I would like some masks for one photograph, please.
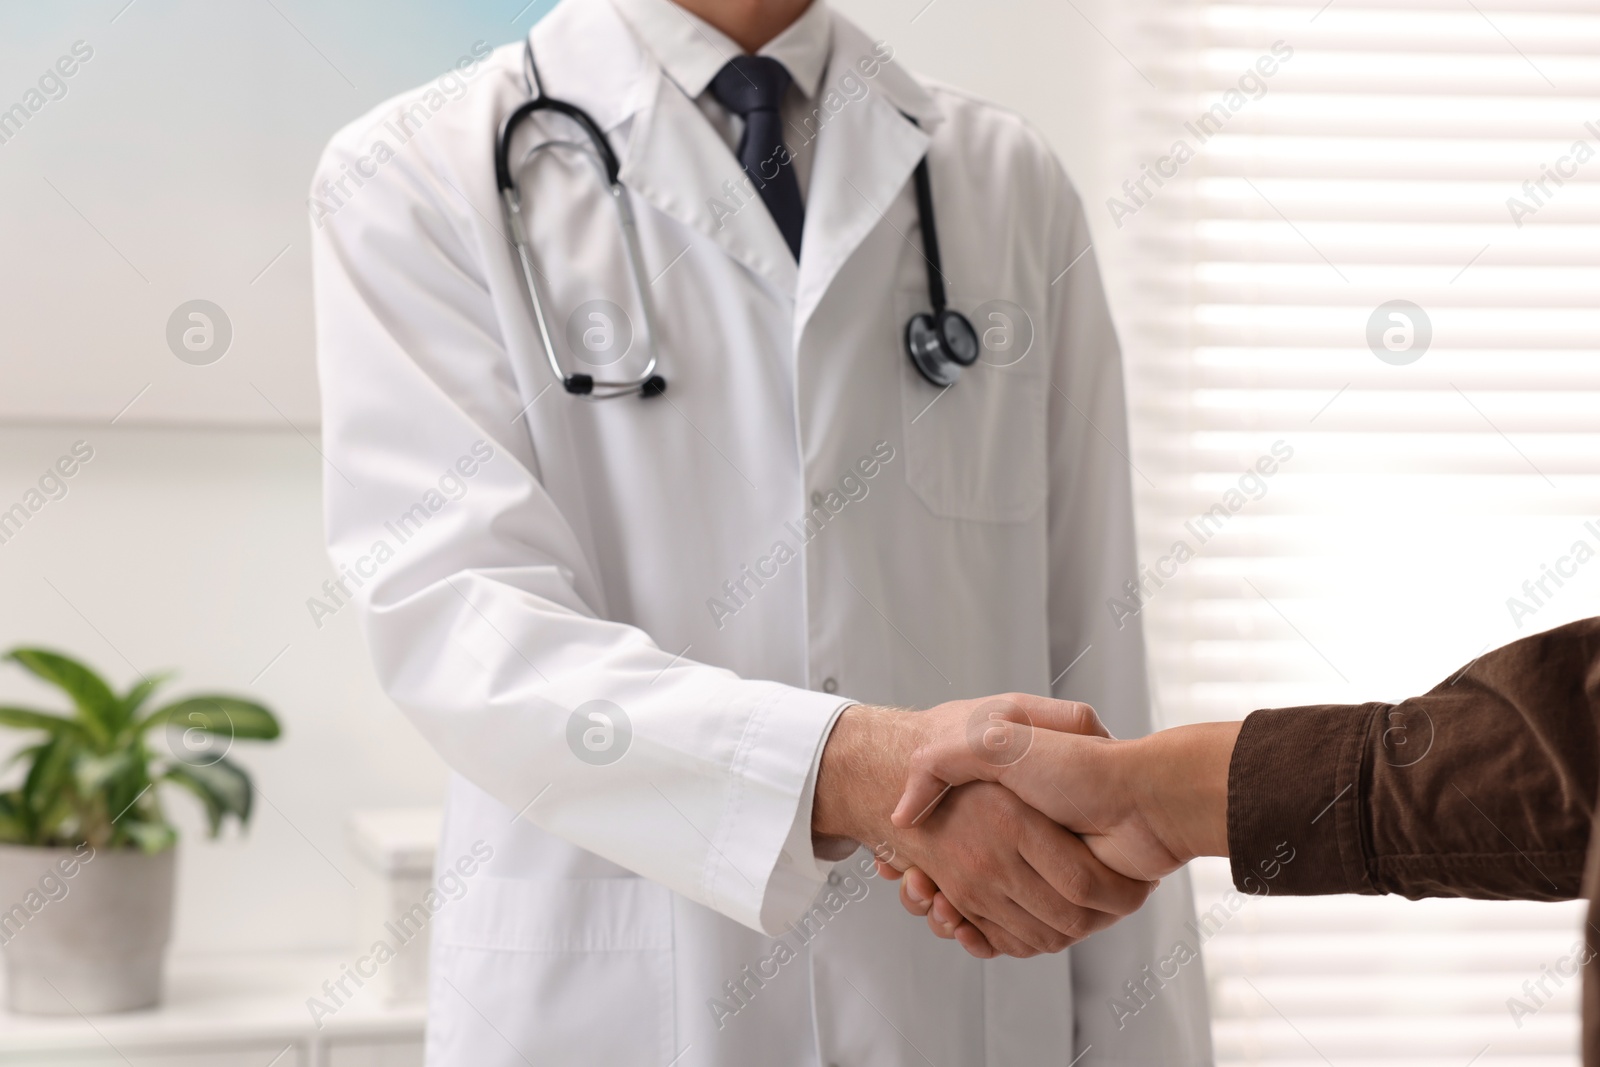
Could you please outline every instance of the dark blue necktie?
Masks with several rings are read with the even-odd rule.
[[[737,147],[737,155],[744,172],[749,176],[794,255],[799,258],[804,217],[804,210],[797,179],[784,142],[780,105],[792,78],[782,63],[769,57],[742,55],[731,59],[710,82],[711,92],[725,108],[744,119],[744,129]]]

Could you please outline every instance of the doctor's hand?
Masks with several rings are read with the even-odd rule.
[[[1129,758],[1128,743],[1113,740],[1092,708],[1084,703],[1037,699],[1027,702],[992,700],[981,703],[962,737],[935,735],[918,748],[909,759],[906,788],[891,818],[897,827],[915,826],[932,815],[950,788],[974,781],[996,782],[1007,787],[1030,806],[1077,834],[1104,865],[1129,877],[1153,882],[1188,861],[1181,843],[1167,841],[1170,822],[1152,807],[1149,759]]]
[[[946,737],[923,746],[911,757],[907,788],[892,818],[897,825],[915,825],[949,801],[944,791],[969,781],[994,781],[1017,793],[1022,800],[1080,836],[1093,854],[1109,868],[1139,879],[1156,880],[1199,855],[1226,855],[1227,774],[1239,726],[1237,722],[1210,723],[1168,730],[1133,741],[1112,741],[1087,705],[1030,708],[990,704],[977,744],[958,744]],[[974,955],[987,955],[994,946],[981,929],[940,886],[936,874],[907,868],[900,898],[909,912],[927,916],[930,928],[941,937],[957,939]],[[891,869],[880,863],[880,872],[893,879],[904,865]]]
[[[937,885],[944,900],[969,922],[972,935],[962,942],[973,954],[1026,956],[1062,950],[1141,907],[1154,885],[1110,870],[1077,837],[997,783],[975,781],[950,791],[932,812],[912,825],[896,825],[890,818],[916,752],[964,744],[969,725],[984,706],[997,702],[1042,713],[1042,705],[1060,703],[1026,695],[952,702],[924,712],[857,706],[844,711],[824,749],[813,808],[813,831],[820,838],[843,838],[869,845],[892,872],[914,868]]]

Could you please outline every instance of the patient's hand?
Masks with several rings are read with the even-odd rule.
[[[1133,741],[1113,741],[1088,705],[1054,702],[1031,705],[987,705],[962,740],[945,736],[912,754],[906,791],[892,817],[895,825],[913,826],[935,809],[948,788],[975,780],[1000,782],[1030,806],[1079,835],[1101,864],[1130,877],[1151,882],[1198,855],[1226,855],[1227,770],[1239,724],[1217,723],[1178,728]],[[930,927],[941,937],[954,937],[976,956],[993,954],[979,931],[967,923],[923,871],[911,868],[902,887],[902,904],[916,915],[927,915]],[[900,873],[881,867],[886,878]]]
[[[963,738],[942,736],[912,753],[906,789],[891,819],[899,827],[915,826],[937,807],[946,789],[976,780],[1002,783],[1027,804],[1080,836],[1101,863],[1127,876],[1150,882],[1181,866],[1189,857],[1179,855],[1152,823],[1150,803],[1154,798],[1140,777],[1150,771],[1128,759],[1127,743],[1112,739],[1089,704],[1051,701],[1029,704],[993,700],[980,706]]]

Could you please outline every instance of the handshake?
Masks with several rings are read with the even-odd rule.
[[[843,712],[823,752],[811,822],[820,857],[837,858],[860,842],[874,849],[882,875],[902,880],[901,902],[939,937],[956,940],[974,957],[1028,956],[1060,951],[1139,909],[1162,877],[1199,855],[1226,855],[1228,771],[1239,722],[1183,727],[1128,741],[1113,740],[1089,705],[1020,694],[945,703],[922,713],[857,705]]]

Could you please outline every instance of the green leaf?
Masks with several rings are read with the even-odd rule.
[[[34,745],[23,747],[14,752],[7,761],[7,766],[18,763],[28,762],[31,768],[31,760],[43,751],[48,746],[49,739]]]
[[[12,650],[4,657],[17,663],[41,679],[57,686],[67,693],[92,731],[102,740],[113,734],[121,722],[123,705],[103,679],[88,667],[66,656],[43,649],[18,648]]]
[[[126,820],[120,824],[122,834],[147,854],[159,853],[175,844],[177,839],[176,829],[164,822],[150,822],[135,820]]]
[[[70,770],[73,757],[75,753],[74,747],[59,737],[53,738],[42,746],[27,774],[22,789],[22,795],[29,809],[36,812],[42,809],[49,796],[56,793]]]
[[[0,842],[11,844],[34,844],[30,830],[30,822],[23,804],[20,789],[0,794]]]
[[[83,754],[74,763],[74,773],[79,793],[86,798],[115,791],[111,787],[123,776],[143,778],[143,761],[133,749],[123,748],[106,755]],[[122,783],[126,788],[120,792],[138,791],[132,787],[141,783]]]
[[[56,734],[72,732],[84,734],[83,727],[75,721],[60,715],[23,708],[4,706],[0,706],[0,725],[24,730],[41,729]]]
[[[43,744],[25,779],[21,793],[23,804],[31,824],[30,829],[34,838],[41,842],[48,839],[62,820],[72,812],[72,806],[63,802],[72,782],[72,766],[75,758],[82,750],[68,738],[59,736]]]
[[[238,818],[242,828],[248,824],[252,808],[253,790],[249,776],[243,769],[223,757],[212,763],[201,765],[177,764],[170,766],[162,777],[187,789],[200,799],[206,810],[210,836],[215,837],[219,834],[224,816],[231,814]]]
[[[154,691],[173,677],[172,672],[160,672],[143,678],[132,686],[122,700],[125,721],[130,721]]]
[[[18,787],[6,794],[16,817],[22,824],[28,843],[39,844],[36,833],[37,827],[37,820],[27,801],[25,787]],[[8,764],[24,764],[28,767],[27,775],[31,776],[38,761],[49,748],[52,741],[48,740],[39,744],[24,748],[13,754]]]
[[[260,704],[227,695],[209,694],[186,698],[167,705],[153,712],[138,724],[138,732],[142,734],[156,727],[168,724],[186,730],[198,730],[229,738],[272,740],[280,736],[280,727],[273,713]]]
[[[205,784],[182,767],[175,767],[167,771],[162,777],[165,781],[170,781],[182,787],[196,796],[204,807],[207,819],[209,836],[213,838],[219,836],[223,815],[223,811],[220,800]]]

